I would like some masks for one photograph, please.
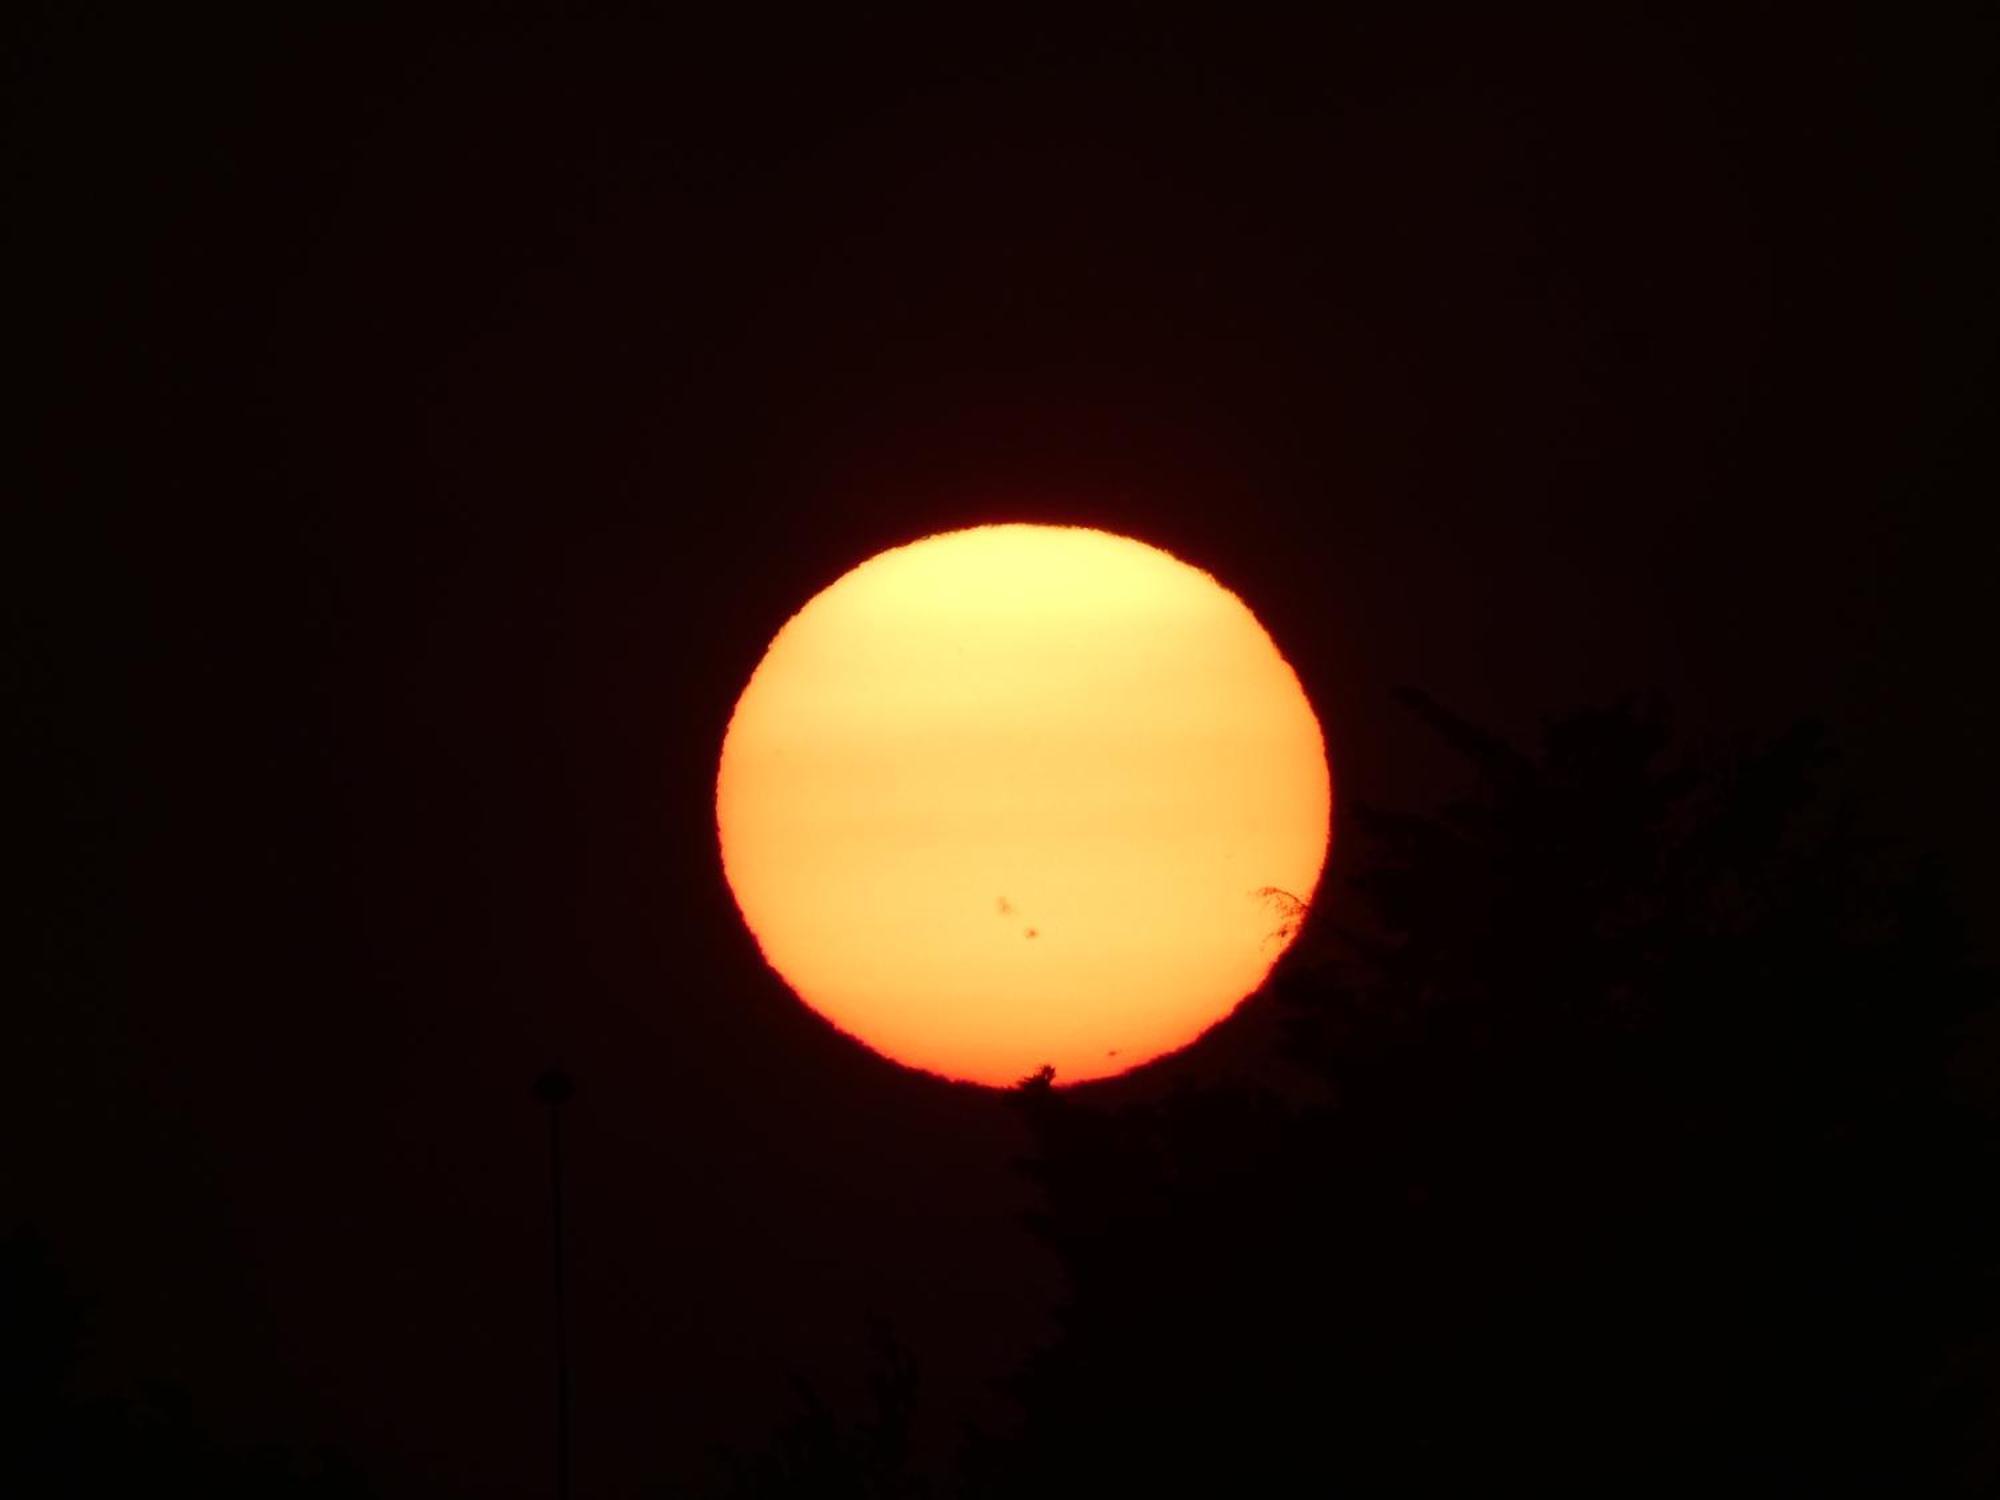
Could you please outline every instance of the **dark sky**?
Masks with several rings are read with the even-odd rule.
[[[58,6],[8,22],[8,223],[26,477],[9,508],[10,677],[33,896],[7,1019],[0,1220],[37,1223],[100,1310],[94,1379],[176,1378],[218,1431],[344,1443],[394,1490],[525,1495],[547,1474],[542,1121],[527,1086],[551,1059],[572,1068],[580,1468],[597,1494],[694,1470],[713,1440],[751,1440],[783,1412],[787,1374],[853,1383],[871,1310],[894,1319],[947,1418],[999,1412],[985,1387],[1046,1332],[1056,1270],[1023,1229],[1017,1122],[992,1096],[906,1074],[830,1034],[765,973],[723,887],[713,845],[711,779],[727,711],[773,630],[810,594],[880,547],[985,519],[1065,519],[1137,534],[1213,571],[1248,599],[1296,666],[1327,727],[1340,799],[1421,803],[1447,766],[1390,698],[1405,683],[1514,735],[1588,701],[1656,694],[1694,741],[1723,744],[1813,711],[1838,725],[1870,816],[1947,859],[1975,911],[1994,896],[1989,493],[1975,465],[1990,418],[1992,139],[1982,42],[1819,7],[1796,18],[1619,6],[1620,18],[1452,20],[1404,6],[1345,9],[1307,29],[1177,22],[1137,5],[1096,20],[761,14],[732,25],[548,4],[514,24],[117,21]]]

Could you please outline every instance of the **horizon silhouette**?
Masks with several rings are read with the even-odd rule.
[[[1526,1487],[1541,1493],[1683,1494],[1697,1485],[1817,1493],[1981,1494],[1992,1481],[1999,1181],[1991,1078],[1955,1077],[1971,1022],[1994,1015],[1994,977],[1969,961],[1948,893],[1919,859],[1859,830],[1827,779],[1833,746],[1811,722],[1728,759],[1696,759],[1629,703],[1568,715],[1526,752],[1411,691],[1404,703],[1466,762],[1467,786],[1428,814],[1355,807],[1347,816],[1369,855],[1347,882],[1369,920],[1313,923],[1256,1005],[1282,1021],[1253,1050],[1144,1089],[1054,1089],[1049,1069],[989,1097],[1032,1127],[1033,1225],[1065,1267],[1059,1334],[1011,1379],[1018,1426],[961,1433],[941,1456],[917,1450],[922,1369],[882,1317],[871,1321],[867,1409],[842,1413],[801,1376],[767,1446],[718,1453],[711,1492],[744,1497],[1000,1497],[1314,1484],[1358,1494]],[[134,1394],[84,1393],[71,1382],[84,1311],[34,1237],[17,1231],[4,1256],[0,1473],[20,1495],[86,1493],[168,1472],[228,1494],[360,1495],[364,1476],[333,1451],[231,1450],[202,1434],[169,1383]],[[569,1098],[569,1079],[552,1071],[535,1082],[545,1107]]]

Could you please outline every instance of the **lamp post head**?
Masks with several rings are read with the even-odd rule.
[[[550,1068],[537,1078],[534,1085],[534,1094],[539,1101],[553,1108],[567,1102],[574,1094],[574,1083],[568,1074],[559,1068]]]

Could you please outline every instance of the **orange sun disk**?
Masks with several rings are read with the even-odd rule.
[[[814,597],[779,631],[737,702],[722,746],[715,805],[725,876],[765,959],[802,999],[838,1027],[895,1061],[962,1080],[1005,1086],[1048,1064],[1061,1084],[1113,1075],[1189,1043],[1263,983],[1315,893],[1328,850],[1332,789],[1320,726],[1292,670],[1245,604],[1207,574],[1139,541],[1081,528],[1002,524],[934,536],[869,558]]]

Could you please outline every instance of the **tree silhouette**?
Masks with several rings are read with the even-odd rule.
[[[1353,885],[1374,919],[1321,961],[1292,964],[1276,984],[1301,1088],[1219,1084],[1116,1110],[1028,1079],[1016,1093],[1035,1130],[1046,1234],[1070,1272],[1063,1336],[1022,1378],[1026,1431],[980,1484],[987,1493],[1405,1491],[1979,1493],[1992,1484],[1998,1157],[1990,1100],[1953,1083],[1948,1064],[1967,1019],[1991,1004],[1991,983],[1965,962],[1948,906],[1926,870],[1862,835],[1827,787],[1828,738],[1811,726],[1714,764],[1676,755],[1663,725],[1628,706],[1581,713],[1555,724],[1535,754],[1516,749],[1413,693],[1405,701],[1471,764],[1471,786],[1436,816],[1354,812],[1371,857]]]
[[[871,1414],[855,1423],[838,1416],[807,1380],[793,1380],[798,1409],[769,1444],[755,1454],[722,1454],[728,1473],[725,1492],[742,1500],[918,1500],[932,1493],[932,1487],[912,1465],[910,1438],[918,1385],[916,1366],[885,1320],[876,1317],[869,1325]]]
[[[370,1491],[359,1473],[339,1454],[324,1450],[306,1456],[272,1446],[232,1447],[219,1444],[196,1424],[187,1395],[169,1382],[152,1382],[131,1396],[88,1395],[76,1387],[74,1366],[89,1326],[89,1304],[70,1287],[41,1236],[23,1227],[0,1239],[0,1494],[11,1500],[93,1500],[105,1496],[179,1493],[225,1499],[277,1496],[301,1500],[356,1500]]]

